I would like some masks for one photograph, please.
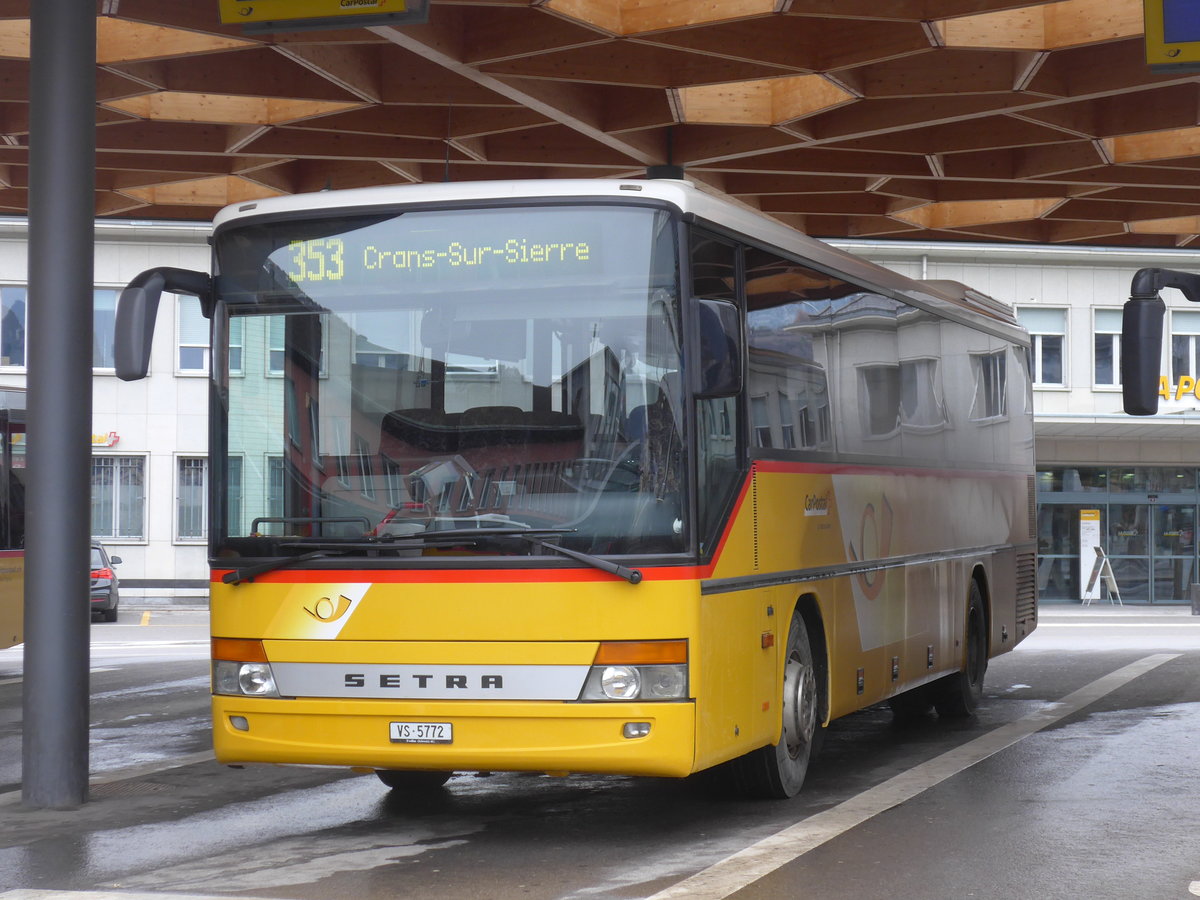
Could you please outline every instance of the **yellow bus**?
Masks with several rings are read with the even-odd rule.
[[[334,191],[237,204],[215,219],[213,275],[174,269],[147,270],[124,291],[118,307],[118,375],[144,376],[160,293],[194,294],[211,320],[211,612],[214,744],[220,762],[320,764],[375,770],[389,787],[440,786],[454,771],[511,770],[685,776],[716,767],[751,796],[788,797],[800,790],[811,755],[832,719],[882,701],[967,716],[979,700],[988,658],[1011,649],[1035,628],[1034,489],[1028,339],[1007,307],[957,284],[913,282],[676,179],[483,182]]]
[[[24,391],[12,388],[0,388],[0,650],[23,642],[25,475],[26,404]]]

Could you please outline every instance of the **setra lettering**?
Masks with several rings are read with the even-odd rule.
[[[440,687],[446,690],[469,690],[475,687],[481,690],[503,690],[504,685],[503,675],[495,674],[480,675],[477,684],[473,684],[470,676],[462,674],[453,674],[442,676],[440,685],[433,674],[414,674],[390,673],[384,672],[377,676],[378,687],[382,689],[400,689],[411,687],[419,691],[435,689]],[[353,689],[366,689],[367,677],[361,673],[343,673],[343,687]]]

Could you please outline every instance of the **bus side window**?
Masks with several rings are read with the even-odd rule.
[[[790,452],[834,450],[826,338],[830,326],[832,302],[849,289],[844,282],[767,251],[748,247],[745,252],[748,357],[747,392],[750,401],[751,445],[756,451]]]
[[[699,512],[699,537],[702,553],[710,551],[720,530],[721,519],[740,485],[738,439],[740,434],[737,397],[697,400]],[[737,248],[729,242],[693,228],[691,235],[691,296],[698,298],[737,301]]]

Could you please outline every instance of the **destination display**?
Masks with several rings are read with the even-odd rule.
[[[650,284],[674,287],[677,277],[675,231],[666,212],[648,207],[604,205],[363,212],[359,214],[303,218],[295,215],[250,223],[234,228],[219,228],[215,240],[217,278],[222,299],[229,304],[288,303],[288,298],[340,310],[412,306],[417,296],[447,291],[492,292],[494,297],[548,289],[564,299],[582,298],[585,285],[605,285],[605,297],[624,287],[645,292]]]
[[[348,251],[344,238],[325,238],[291,241],[288,246],[288,263],[282,267],[285,274],[296,284],[327,281],[341,281],[349,271],[360,273],[401,273],[429,270],[477,267],[490,262],[520,268],[590,263],[592,259],[591,243],[587,241],[540,241],[521,236],[513,236],[490,243],[466,243],[456,240],[427,246],[371,244]]]
[[[652,242],[654,215],[644,209],[616,207],[562,207],[529,210],[496,209],[412,212],[303,222],[281,222],[247,231],[239,240],[219,243],[219,256],[228,248],[236,250],[237,260],[221,259],[221,273],[243,272],[263,287],[293,291],[321,300],[353,290],[377,293],[403,287],[414,290],[480,286],[513,287],[574,283],[605,273],[619,277],[642,260],[641,280],[644,284]],[[270,278],[270,285],[262,284],[264,274]]]

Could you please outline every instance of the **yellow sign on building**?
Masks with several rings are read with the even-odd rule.
[[[1181,72],[1200,71],[1200,5],[1193,0],[1144,0],[1146,61],[1152,72]]]
[[[317,28],[359,27],[370,24],[417,24],[427,20],[429,0],[219,0],[221,22],[228,24],[241,24],[249,31],[278,31]]]

